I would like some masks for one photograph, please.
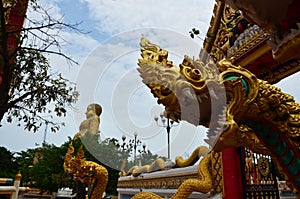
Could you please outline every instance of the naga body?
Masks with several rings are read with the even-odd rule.
[[[179,155],[176,159],[176,162],[175,167],[184,167],[192,165],[196,162],[202,157],[203,157],[200,162],[198,166],[198,173],[199,179],[188,179],[183,182],[179,187],[177,191],[171,198],[172,199],[179,199],[188,198],[188,197],[193,191],[205,193],[211,191],[212,187],[211,163],[211,154],[207,152],[209,151],[207,147],[203,146],[199,146],[201,147],[196,148],[193,153],[189,158],[185,160],[181,157]],[[145,192],[141,192],[132,197],[132,199],[147,199],[145,198],[154,199],[161,199],[163,198],[153,193]]]
[[[178,67],[168,60],[168,52],[151,42],[143,36],[141,40],[141,53],[142,59],[138,59],[139,71],[144,83],[150,88],[153,95],[157,98],[159,103],[165,105],[165,112],[166,116],[176,121],[183,120],[195,125],[203,125],[209,128],[206,142],[216,151],[221,151],[228,147],[233,147],[244,146],[249,147],[252,151],[271,155],[284,174],[287,180],[293,187],[295,191],[300,192],[300,153],[299,149],[300,141],[300,105],[296,103],[292,96],[282,92],[281,90],[265,81],[259,79],[253,74],[247,70],[241,67],[232,65],[228,60],[222,60],[216,64],[210,62],[204,63],[200,60],[195,60],[185,55],[183,62]]]

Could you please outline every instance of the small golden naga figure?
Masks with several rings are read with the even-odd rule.
[[[106,168],[92,161],[88,161],[85,159],[83,150],[82,145],[74,158],[74,155],[73,157],[74,152],[74,148],[71,143],[69,147],[68,151],[65,156],[64,167],[65,172],[73,176],[74,181],[81,181],[82,183],[86,183],[88,186],[88,193],[87,198],[90,199],[101,199],[103,194],[105,191],[108,180],[108,172]]]

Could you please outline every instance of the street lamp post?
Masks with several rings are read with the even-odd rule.
[[[123,153],[125,150],[125,146],[126,144],[125,139],[126,141],[126,136],[124,135],[123,134],[122,139],[123,142],[121,146],[122,148]],[[128,149],[128,146],[127,147]]]
[[[122,144],[118,142],[117,142],[114,144],[118,147],[121,147],[122,153],[127,152],[125,151],[130,152],[133,146],[134,152],[134,163],[136,159],[136,155],[137,147],[141,145],[142,143],[142,141],[138,139],[137,140],[138,135],[135,131],[134,135],[134,138],[133,139],[129,139],[128,143],[126,143],[126,137],[124,134],[122,137],[122,142],[123,140]],[[144,142],[143,146],[142,146],[144,151],[145,151],[146,145]]]
[[[134,135],[134,139],[130,139],[129,142],[130,143],[133,145],[134,149],[134,163],[136,159],[136,153],[137,147],[141,145],[143,143],[138,139],[137,138],[138,135],[135,131]]]
[[[167,136],[168,152],[168,159],[170,159],[170,133],[171,129],[173,126],[177,126],[178,124],[175,125],[173,120],[172,120],[167,116],[166,118],[162,112],[160,115],[160,117],[156,116],[154,118],[155,121],[158,126],[166,128],[167,132]],[[160,119],[161,125],[159,122],[159,117]]]

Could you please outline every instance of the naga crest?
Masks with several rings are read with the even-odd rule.
[[[168,60],[168,52],[157,45],[152,43],[143,35],[140,42],[141,50],[141,55],[143,59],[138,59],[139,71],[144,83],[150,88],[153,95],[158,99],[158,103],[165,106],[165,115],[175,121],[184,120],[196,126],[201,125],[209,128],[207,142],[213,147],[218,140],[221,141],[220,135],[226,136],[226,131],[231,131],[231,135],[239,129],[236,123],[240,115],[233,112],[238,112],[242,114],[248,102],[246,98],[251,98],[258,93],[253,91],[256,89],[249,89],[250,85],[253,87],[257,86],[257,80],[255,76],[251,74],[246,70],[240,67],[233,66],[229,61],[223,60],[217,64],[211,62],[205,63],[198,59],[193,59],[185,55],[182,62],[178,67]],[[238,102],[243,100],[243,104]],[[228,139],[226,143],[230,143]]]
[[[63,166],[66,173],[74,175],[76,181],[77,179],[82,181],[79,176],[76,176],[80,173],[84,173],[84,171],[82,170],[87,169],[83,167],[83,166],[86,160],[84,156],[84,154],[82,146],[80,148],[76,156],[73,156],[74,152],[74,148],[72,144],[72,142],[69,146],[67,153],[66,152],[64,160],[64,164]]]
[[[167,116],[175,121],[186,120],[195,125],[204,124],[209,121],[207,119],[210,114],[210,110],[204,111],[208,113],[200,115],[199,102],[210,106],[211,103],[208,95],[210,94],[216,98],[221,96],[216,96],[222,92],[218,92],[223,89],[221,80],[218,75],[218,71],[216,67],[212,62],[205,65],[200,60],[194,60],[186,55],[183,61],[178,67],[168,60],[168,53],[167,51],[152,43],[144,36],[142,36],[140,44],[141,48],[141,55],[143,59],[139,59],[138,65],[140,66],[139,71],[144,83],[150,88],[154,96],[158,98],[158,103],[165,105],[165,113]]]
[[[65,154],[64,163],[63,167],[65,172],[73,176],[73,180],[77,181],[81,181],[82,183],[86,183],[88,186],[88,193],[87,198],[95,199],[102,198],[108,181],[108,173],[107,169],[103,166],[98,164],[98,163],[91,161],[87,161],[84,154],[83,148],[82,144],[78,151],[75,157],[74,154],[74,148],[71,142],[70,144],[67,153]]]

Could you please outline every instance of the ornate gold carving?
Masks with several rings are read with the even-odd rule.
[[[211,24],[208,31],[207,36],[204,42],[204,48],[210,55],[212,59],[216,62],[221,60],[222,59],[227,57],[227,54],[230,48],[229,41],[229,40],[233,33],[229,31],[232,29],[230,28],[235,26],[237,21],[241,19],[242,17],[239,12],[235,10],[228,5],[226,4],[222,1],[217,1],[217,5],[216,3],[214,10],[214,15],[211,20]]]
[[[2,0],[3,8],[5,9],[2,9],[6,12],[4,12],[5,22],[7,24],[9,20],[10,13],[12,9],[16,4],[17,1],[13,0]]]
[[[270,71],[262,75],[262,79],[263,79],[273,84],[278,82],[284,78],[297,72],[300,71],[300,59],[296,59],[283,63],[278,65],[278,66],[270,68]]]
[[[215,151],[220,151],[227,147],[243,146],[247,146],[253,151],[261,152],[265,154],[269,154],[281,161],[279,156],[273,152],[272,148],[264,138],[255,136],[259,133],[251,131],[244,121],[254,119],[260,121],[264,121],[269,125],[276,128],[276,135],[283,139],[297,149],[300,145],[300,105],[295,102],[292,96],[282,92],[279,88],[259,79],[249,71],[239,66],[236,66],[227,60],[222,60],[217,63],[218,68],[221,72],[220,74],[213,67],[212,63],[204,64],[199,60],[194,60],[186,56],[179,68],[173,65],[171,61],[167,60],[167,54],[165,50],[143,38],[145,42],[141,42],[142,52],[143,59],[139,60],[139,70],[144,82],[151,90],[154,96],[158,98],[158,102],[164,104],[166,113],[174,120],[185,120],[192,124],[208,126],[208,124],[212,123],[208,132],[208,143],[213,146]],[[211,109],[210,98],[219,100],[225,98],[225,104],[216,104],[218,112],[211,113]],[[182,117],[182,111],[187,111],[192,114],[188,117]],[[155,46],[155,51],[152,50],[151,46]],[[199,107],[199,110],[195,111],[195,107]],[[162,57],[160,52],[164,52]],[[212,117],[217,114],[216,118]]]
[[[223,42],[229,40],[233,37],[238,37],[234,35],[232,30],[240,20],[246,19],[251,22],[255,21],[239,14],[242,11],[233,10],[242,7],[247,14],[251,8],[252,13],[258,13],[254,10],[258,9],[262,10],[261,5],[256,7],[250,6],[259,2],[254,1],[247,4],[244,2],[239,5],[238,1],[231,1],[231,5],[235,7],[231,7],[223,1],[217,0],[213,11],[213,15],[210,22],[210,26],[207,32],[207,36],[204,41],[200,56],[201,59],[206,60],[209,56],[216,62],[224,58],[231,60],[236,65],[241,65],[243,68],[260,58],[268,53],[273,53],[273,57],[276,61],[271,65],[265,66],[263,70],[263,74],[258,74],[260,79],[262,79],[271,83],[275,83],[288,76],[300,70],[299,58],[300,36],[299,26],[300,27],[298,16],[293,13],[287,12],[285,17],[287,17],[286,21],[294,21],[299,23],[289,24],[291,26],[289,30],[280,29],[280,26],[269,26],[272,20],[277,18],[277,15],[270,18],[271,21],[267,20],[265,21],[269,25],[256,23],[255,25],[252,23],[248,25],[248,28],[243,28],[244,32],[240,34],[235,44],[229,48],[228,42]],[[269,28],[276,28],[270,32]],[[264,15],[270,13],[264,11]],[[286,6],[286,3],[280,2],[285,6]],[[257,17],[256,14],[251,17]],[[273,14],[277,12],[269,12]]]
[[[298,12],[292,11],[299,9],[299,4],[297,0],[272,2],[273,6],[269,6],[268,3],[262,5],[260,1],[229,0],[225,1],[233,7],[242,11],[244,16],[249,20],[261,27],[270,34],[270,39],[267,44],[272,48],[273,58],[280,62],[286,61],[292,58],[299,57],[300,37],[299,26],[298,22],[300,18]],[[278,13],[282,13],[279,18]]]
[[[210,170],[211,158],[211,154],[209,154],[203,158],[200,163],[198,169],[198,174],[200,179],[186,179],[179,187],[177,191],[171,198],[173,199],[177,199],[188,198],[189,195],[194,191],[205,193],[209,192],[211,190],[212,186],[212,180]],[[141,192],[132,197],[132,199],[152,198],[157,199],[161,199],[161,197],[155,194],[147,192]],[[165,182],[164,182],[166,187],[169,183]],[[175,181],[170,181],[173,182]]]
[[[90,161],[86,161],[85,157],[84,159],[84,154],[82,146],[80,148],[78,152],[77,153],[76,157],[73,156],[74,152],[74,148],[71,143],[69,146],[68,152],[66,153],[63,166],[65,171],[69,174],[73,175],[75,181],[80,181],[84,183],[87,183],[89,190],[89,198],[93,199],[97,199],[102,198],[102,196],[105,190],[108,180],[108,173],[105,167],[102,166],[94,162]]]
[[[193,165],[199,160],[199,158],[203,156],[204,157],[208,154],[209,150],[208,147],[204,146],[198,146],[193,152],[191,156],[189,156],[185,161],[181,156],[177,156],[175,160],[176,164],[175,167],[185,167]]]
[[[160,176],[150,177],[136,178],[127,180],[122,179],[118,181],[118,187],[123,188],[129,187],[134,188],[153,188],[157,189],[161,188],[176,189],[178,188],[178,192],[171,198],[185,198],[194,191],[208,192],[212,184],[208,183],[211,182],[211,170],[210,172],[211,165],[211,156],[209,153],[209,149],[205,146],[198,146],[194,151],[190,157],[185,160],[181,156],[176,157],[176,163],[173,167],[175,168],[180,167],[187,167],[192,165],[196,163],[202,155],[204,157],[201,161],[198,167],[198,173],[193,173],[187,172],[179,174],[174,174],[170,177]],[[151,193],[140,193],[133,198],[152,197],[159,197]],[[143,165],[140,169],[144,167]],[[216,162],[216,159],[213,160]],[[197,185],[198,187],[194,187]]]
[[[187,173],[178,175],[174,175],[170,177],[167,177],[163,176],[165,175],[148,178],[142,177],[144,178],[132,178],[127,180],[122,179],[118,181],[118,187],[121,188],[125,188],[154,189],[168,188],[169,189],[176,189],[187,179],[198,179],[198,175],[196,171],[195,173]]]
[[[159,158],[152,163],[153,164],[148,165],[144,165],[140,167],[136,166],[131,167],[128,171],[129,172],[125,172],[124,169],[125,165],[122,166],[121,171],[121,176],[127,176],[131,175],[135,177],[136,177],[143,173],[149,173],[160,170],[165,170],[165,163],[163,159]],[[126,161],[125,159],[124,161]]]
[[[269,175],[270,171],[269,159],[268,161],[268,159],[264,157],[260,157],[258,160],[258,169],[260,173],[261,174],[265,177]]]
[[[223,177],[222,159],[222,152],[211,151],[212,155],[212,182],[213,182],[212,186],[211,195],[213,195],[216,193],[220,193],[222,197],[223,195],[224,197],[224,193],[223,184],[224,186]]]
[[[252,50],[254,50],[258,48],[258,46],[263,45],[269,38],[269,34],[260,29],[259,31],[254,32],[254,34],[250,35],[248,40],[242,40],[239,46],[234,47],[230,49],[227,58],[233,61],[234,63],[238,61],[246,55],[246,53]],[[270,50],[269,47],[268,50]],[[254,61],[253,59],[252,61]]]

